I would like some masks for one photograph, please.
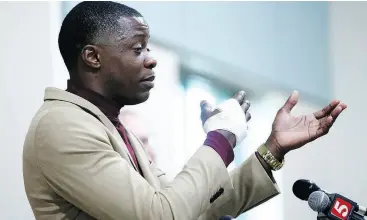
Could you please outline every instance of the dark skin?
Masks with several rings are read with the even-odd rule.
[[[290,151],[297,149],[312,141],[313,141],[327,134],[339,115],[347,108],[346,104],[342,103],[338,100],[334,100],[322,109],[316,112],[307,115],[295,116],[291,115],[291,111],[297,103],[299,98],[298,92],[293,92],[288,99],[282,108],[279,109],[272,126],[272,130],[271,134],[265,144],[274,151],[274,156],[280,159],[283,159],[284,155]]]
[[[147,100],[149,96],[151,88],[153,88],[155,75],[153,69],[157,65],[157,61],[149,55],[148,43],[149,37],[149,27],[142,17],[121,17],[118,21],[120,28],[105,35],[100,37],[100,40],[95,45],[86,45],[82,50],[81,55],[78,60],[78,64],[73,75],[77,75],[72,81],[80,83],[85,87],[90,89],[106,97],[115,101],[121,105],[133,105],[141,103]]]

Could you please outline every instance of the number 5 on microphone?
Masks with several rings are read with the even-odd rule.
[[[352,204],[342,198],[338,197],[336,197],[333,204],[330,213],[331,211],[331,214],[339,219],[343,220],[347,220],[352,210],[353,206]]]

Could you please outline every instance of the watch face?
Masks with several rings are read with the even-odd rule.
[[[265,159],[269,161],[273,161],[274,159],[270,153],[269,151],[265,156]]]
[[[281,168],[282,166],[282,164],[277,161],[271,154],[272,153],[268,152],[264,155],[264,158],[272,168],[273,170],[277,170]]]
[[[258,151],[265,161],[270,165],[273,170],[278,170],[283,166],[284,160],[281,162],[280,162],[272,155],[270,151],[268,151],[266,147],[262,146],[261,146]]]

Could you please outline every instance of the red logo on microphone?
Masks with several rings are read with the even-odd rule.
[[[332,206],[331,210],[331,214],[338,218],[342,220],[347,220],[352,210],[352,204],[346,201],[339,197],[336,197]]]

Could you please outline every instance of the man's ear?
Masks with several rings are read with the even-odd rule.
[[[101,66],[100,59],[100,55],[99,51],[97,47],[93,45],[86,45],[82,50],[81,55],[83,60],[86,65],[90,67],[95,69],[99,69]]]

